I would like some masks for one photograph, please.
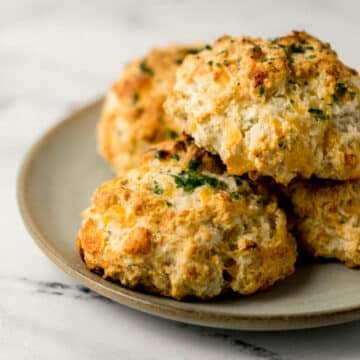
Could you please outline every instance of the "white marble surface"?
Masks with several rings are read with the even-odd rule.
[[[0,226],[2,234],[0,244],[0,359],[208,359],[358,359],[360,351],[360,322],[321,329],[283,333],[256,333],[210,329],[184,325],[148,316],[111,302],[81,287],[52,264],[34,244],[22,225],[15,199],[15,188],[17,173],[22,157],[30,145],[45,129],[70,110],[104,92],[125,62],[154,45],[172,41],[209,40],[224,33],[240,34],[279,35],[293,28],[304,28],[333,43],[341,57],[352,66],[360,68],[358,1],[224,1],[110,1],[0,0],[0,189],[1,209]]]

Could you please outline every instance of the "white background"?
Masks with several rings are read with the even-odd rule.
[[[0,359],[203,359],[360,359],[360,322],[330,328],[282,333],[257,333],[216,330],[183,325],[142,314],[98,297],[92,293],[86,294],[79,291],[75,282],[54,266],[36,247],[22,225],[15,199],[16,178],[21,159],[32,142],[48,127],[72,109],[103,93],[118,74],[123,64],[154,46],[176,41],[211,40],[225,33],[273,36],[281,35],[292,29],[305,29],[332,43],[342,59],[351,66],[360,69],[359,24],[359,1],[209,1],[106,1],[0,0],[0,201],[1,205],[0,228]],[[66,289],[52,289],[47,283],[56,281],[65,284]],[[57,290],[64,295],[56,295]]]

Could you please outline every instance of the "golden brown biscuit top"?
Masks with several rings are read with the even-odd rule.
[[[308,178],[313,174],[323,178],[344,179],[359,178],[360,169],[354,153],[360,142],[359,130],[360,104],[360,79],[356,71],[343,64],[329,45],[303,32],[294,32],[289,35],[271,40],[258,38],[225,36],[217,40],[212,47],[186,58],[178,70],[176,82],[164,105],[166,111],[185,131],[193,137],[198,145],[220,155],[230,174],[241,175],[250,172],[274,177],[276,181],[285,184],[298,175]],[[353,137],[347,136],[352,131]]]
[[[353,101],[355,97],[359,96],[359,84],[354,84],[354,79],[358,75],[356,71],[346,66],[339,60],[335,51],[331,49],[330,45],[321,41],[305,32],[294,31],[289,35],[269,40],[265,40],[260,38],[224,36],[215,41],[213,48],[188,58],[181,68],[182,76],[192,81],[192,77],[209,76],[208,87],[203,89],[209,94],[216,88],[215,95],[220,91],[232,98],[243,101],[249,100],[259,102],[264,102],[272,96],[286,94],[291,98],[297,98],[301,92],[309,92],[314,96],[308,110],[313,117],[324,119],[331,115],[331,108],[334,104]]]
[[[177,137],[170,119],[164,119],[165,115],[163,111],[163,103],[168,92],[175,82],[176,69],[182,62],[186,55],[196,53],[202,50],[202,46],[187,47],[175,45],[171,45],[162,49],[153,49],[144,57],[129,63],[125,68],[121,76],[111,89],[116,95],[120,105],[117,115],[126,121],[136,126],[136,133],[138,138],[148,141],[154,141]],[[161,126],[162,123],[167,123],[167,128]]]

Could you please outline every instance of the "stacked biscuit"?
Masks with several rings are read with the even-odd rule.
[[[357,72],[344,65],[330,46],[303,32],[294,32],[289,35],[272,40],[257,38],[223,36],[213,44],[184,47],[176,46],[153,50],[145,57],[129,64],[108,94],[98,128],[98,149],[119,176],[102,185],[95,191],[91,207],[84,212],[84,220],[78,236],[78,246],[86,267],[126,286],[180,299],[189,296],[211,298],[229,290],[246,295],[269,287],[294,272],[298,244],[312,255],[339,259],[351,267],[360,265],[360,182],[355,179],[360,179],[360,80]],[[283,198],[291,205],[282,208]]]

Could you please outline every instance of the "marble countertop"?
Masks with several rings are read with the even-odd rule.
[[[101,297],[78,284],[62,272],[41,253],[24,228],[17,209],[15,189],[17,174],[21,160],[31,144],[43,131],[69,111],[103,93],[126,62],[155,45],[176,41],[210,40],[224,33],[275,36],[293,29],[305,29],[332,43],[340,55],[349,65],[360,68],[360,51],[357,39],[360,34],[358,15],[360,7],[358,1],[263,1],[253,0],[249,2],[231,1],[109,1],[1,0],[0,5],[0,196],[2,205],[0,255],[0,359],[180,359],[358,359],[360,351],[360,322],[320,329],[276,333],[228,331],[186,325],[149,316],[114,303]]]

